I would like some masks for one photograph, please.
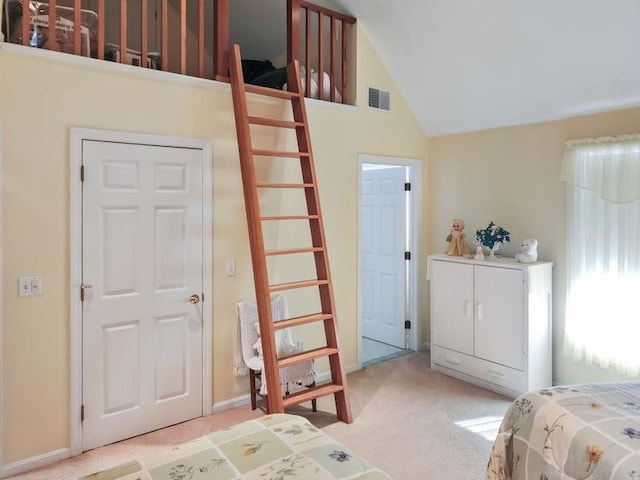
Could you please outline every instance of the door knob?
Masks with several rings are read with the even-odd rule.
[[[192,304],[198,304],[200,301],[200,297],[198,294],[194,294],[190,296],[189,301]]]

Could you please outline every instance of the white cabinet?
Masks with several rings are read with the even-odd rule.
[[[429,256],[429,265],[431,316],[431,365],[432,369],[510,396],[516,396],[527,391],[551,386],[551,288],[552,262],[538,262],[531,264],[521,264],[510,258],[478,261],[464,257],[453,257],[440,254]]]

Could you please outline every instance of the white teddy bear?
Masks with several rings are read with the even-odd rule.
[[[537,239],[524,239],[521,245],[521,253],[516,254],[515,257],[516,260],[521,263],[533,263],[537,261],[537,247],[538,243]]]

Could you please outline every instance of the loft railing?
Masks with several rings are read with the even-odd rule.
[[[324,8],[302,0],[288,0],[288,20],[287,57],[289,62],[296,59],[305,67],[304,77],[305,85],[313,85],[314,79],[317,84],[318,98],[335,102],[346,103],[349,93],[349,63],[350,55],[349,46],[353,43],[349,26],[355,24],[355,18]],[[305,92],[306,96],[314,96],[312,89],[307,88]]]
[[[4,4],[2,27],[6,41],[71,54],[228,82],[229,16],[229,0],[50,0],[46,2],[31,0],[1,0]],[[353,87],[353,71],[352,34],[349,27],[356,23],[354,18],[299,0],[287,0],[287,27],[286,52],[288,61],[296,59],[305,68],[304,83],[310,86],[305,95],[334,102],[348,103]]]

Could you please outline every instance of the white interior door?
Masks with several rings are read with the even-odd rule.
[[[87,450],[202,415],[202,303],[190,304],[191,295],[203,295],[203,222],[202,151],[194,149],[84,140],[82,150],[84,172],[82,226],[82,283],[86,286],[83,307],[83,400],[82,449]]]
[[[407,200],[405,188],[406,178],[406,166],[376,165],[362,170],[361,200],[362,316],[362,336],[401,348],[405,348],[406,290],[406,261],[404,255],[407,248]]]

